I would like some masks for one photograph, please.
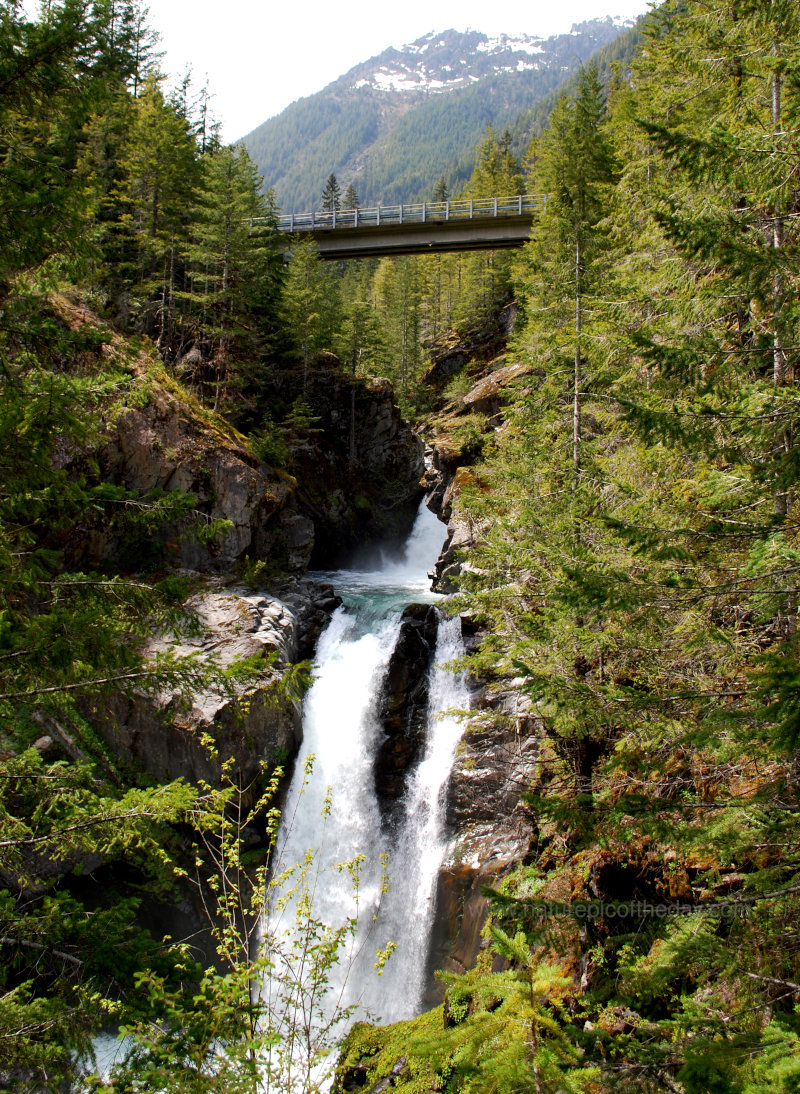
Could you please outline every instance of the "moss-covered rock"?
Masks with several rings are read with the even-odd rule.
[[[342,1047],[332,1090],[333,1094],[343,1094],[350,1091],[361,1091],[365,1094],[378,1094],[390,1090],[400,1094],[430,1094],[444,1089],[442,1078],[425,1058],[413,1051],[415,1040],[433,1037],[444,1028],[443,1008],[439,1006],[413,1019],[384,1027],[361,1023],[355,1024]]]

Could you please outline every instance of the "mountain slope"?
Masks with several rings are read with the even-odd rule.
[[[470,176],[475,146],[489,125],[503,129],[561,84],[585,60],[624,31],[623,24],[609,18],[576,24],[570,33],[543,39],[525,36],[491,38],[476,31],[431,33],[400,49],[392,48],[357,66],[318,93],[298,101],[244,137],[244,143],[284,211],[316,208],[327,175],[333,170],[344,187],[352,181],[364,203],[409,201],[429,197],[438,178],[444,175],[454,190]]]

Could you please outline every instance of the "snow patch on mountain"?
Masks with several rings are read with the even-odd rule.
[[[391,48],[370,61],[358,66],[344,78],[354,90],[368,88],[383,94],[412,94],[448,92],[497,75],[564,67],[562,57],[558,56],[558,43],[569,39],[569,35],[546,39],[523,34],[505,34],[491,36],[472,30],[462,33],[450,30],[442,32],[431,32],[411,43]],[[574,25],[570,34],[597,37],[599,42],[609,38],[602,30],[630,25],[630,21],[619,17],[608,18]]]
[[[476,47],[478,52],[493,54],[501,52],[521,52],[529,54],[543,53],[542,39],[523,36],[516,37],[504,35],[494,38],[488,38]]]

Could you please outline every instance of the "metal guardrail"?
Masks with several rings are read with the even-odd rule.
[[[493,218],[530,217],[546,202],[544,195],[513,195],[506,197],[496,197],[484,199],[463,199],[440,202],[425,202],[416,204],[377,206],[373,208],[359,209],[320,210],[307,213],[283,215],[277,218],[277,229],[285,233],[341,230],[411,224],[438,224],[456,221],[484,220]],[[268,218],[253,218],[251,225],[258,223]]]

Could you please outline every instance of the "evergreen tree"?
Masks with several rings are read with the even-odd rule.
[[[476,160],[472,175],[465,189],[466,196],[475,198],[500,197],[524,193],[524,180],[519,162],[512,150],[512,137],[506,129],[498,139],[491,128],[476,150]]]
[[[82,127],[95,107],[105,98],[109,87],[105,74],[97,63],[96,24],[87,19],[87,7],[78,0],[69,0],[49,6],[40,21],[26,21],[17,3],[0,4],[0,238],[0,267],[7,272],[37,265],[71,242],[71,254],[79,253],[87,199],[75,172]]]
[[[157,48],[160,37],[147,23],[148,10],[139,3],[128,0],[98,0],[93,4],[92,21],[97,25],[96,36],[98,65],[114,75],[136,97],[147,76],[154,74],[163,55]]]
[[[341,207],[341,189],[335,174],[331,173],[328,177],[322,193],[321,206],[324,211],[333,212],[338,211]]]
[[[449,189],[447,180],[445,176],[441,176],[438,180],[434,188],[432,201],[439,203],[447,201],[449,197]]]
[[[384,358],[382,372],[394,381],[401,405],[409,406],[414,385],[422,366],[421,326],[422,322],[422,287],[419,262],[412,257],[381,260],[375,275],[373,288],[382,337]]]
[[[501,252],[480,251],[455,259],[458,278],[458,301],[454,310],[456,326],[475,326],[511,299],[511,257]],[[524,193],[524,181],[519,161],[512,151],[510,135],[505,131],[498,139],[490,128],[477,148],[475,167],[463,193],[470,198],[492,198]]]
[[[190,121],[180,103],[164,96],[160,78],[149,76],[137,100],[130,104],[130,123],[119,159],[120,180],[112,196],[118,210],[116,228],[121,238],[120,245],[127,256],[125,275],[132,288],[131,294],[138,312],[136,328],[154,334],[164,359],[173,357],[177,348],[178,322],[176,298],[180,285],[180,274],[188,240],[189,213],[194,203],[199,176],[199,165]]]
[[[349,210],[359,209],[360,205],[360,201],[355,187],[352,182],[349,183],[342,199],[341,208]]]
[[[228,146],[202,158],[203,177],[200,201],[192,222],[192,238],[187,247],[189,292],[185,299],[192,328],[199,331],[205,359],[212,364],[215,410],[230,383],[235,381],[238,367],[235,363],[236,343],[246,342],[248,355],[257,356],[260,347],[254,333],[260,328],[266,335],[271,312],[275,311],[282,273],[282,263],[271,237],[263,224],[255,231],[251,226],[254,218],[274,218],[274,204],[270,196],[263,196],[262,181],[243,146]]]
[[[313,241],[302,241],[294,246],[282,296],[282,312],[287,329],[293,332],[295,346],[301,357],[303,393],[306,391],[310,364],[313,356],[325,346],[326,337],[331,328],[329,312],[333,309],[335,295],[330,279]]]
[[[547,202],[535,229],[535,240],[526,249],[532,260],[525,287],[530,319],[527,329],[529,352],[541,362],[551,362],[554,372],[562,365],[565,346],[571,345],[572,371],[572,465],[576,476],[581,469],[581,401],[584,384],[585,355],[593,333],[586,328],[598,317],[598,309],[587,314],[587,303],[603,279],[603,269],[597,258],[602,248],[602,235],[598,226],[609,209],[609,189],[615,175],[611,144],[603,130],[605,115],[604,92],[596,69],[590,66],[580,72],[574,97],[560,99],[552,113],[550,125],[534,153],[533,190],[547,194]]]
[[[797,6],[674,4],[655,13],[631,89],[617,85],[614,129],[625,174],[613,192],[603,182],[603,145],[584,146],[578,163],[569,160],[578,112],[563,102],[537,150],[535,169],[549,197],[525,270],[526,328],[519,345],[534,367],[547,369],[499,443],[500,454],[469,501],[471,519],[486,532],[469,562],[483,574],[478,600],[493,625],[482,663],[522,675],[545,740],[539,786],[527,798],[543,831],[552,823],[571,846],[564,863],[594,862],[593,896],[608,898],[597,848],[619,865],[672,862],[662,892],[690,894],[698,905],[692,917],[641,921],[627,934],[609,920],[586,923],[585,1002],[598,1007],[598,1027],[580,1042],[599,1062],[618,1051],[621,1063],[603,1070],[608,1089],[684,1091],[790,1089],[797,1070],[796,1017],[787,1006],[773,1021],[779,986],[797,982],[797,962],[785,948],[767,958],[765,951],[794,915],[799,862],[792,850],[796,790],[790,772],[797,740],[793,490],[797,472],[790,438],[798,407],[787,377],[795,365],[783,321],[793,323],[798,292],[783,154],[797,117]],[[702,908],[720,900],[719,875],[739,870],[729,900],[750,917],[725,921]],[[631,1018],[630,1031],[610,1038],[603,1016],[625,1006]],[[488,489],[505,500],[492,518],[481,494]],[[571,790],[584,805],[584,820],[568,807]],[[761,856],[767,843],[782,849],[770,862]],[[598,116],[589,95],[585,117]],[[526,883],[542,883],[535,868]]]

